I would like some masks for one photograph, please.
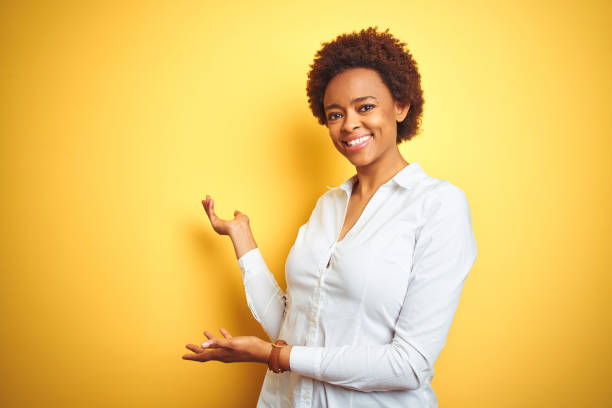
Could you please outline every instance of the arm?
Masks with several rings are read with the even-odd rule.
[[[430,206],[427,220],[417,235],[413,258],[411,279],[395,329],[395,334],[391,343],[383,345],[365,345],[330,347],[292,346],[289,357],[291,370],[302,375],[333,384],[362,391],[380,391],[416,389],[433,370],[433,366],[444,345],[454,316],[465,279],[475,260],[476,254],[476,242],[472,231],[470,210],[464,192],[457,187],[445,184],[441,187]]]
[[[232,241],[237,259],[242,272],[243,280],[245,287],[245,292],[248,305],[254,317],[263,327],[270,339],[275,339],[279,332],[286,305],[286,296],[267,267],[253,236],[248,217],[239,211],[234,211],[234,220],[223,220],[217,217],[214,211],[214,201],[208,196],[202,202],[213,227],[216,232],[222,235],[229,235]]]
[[[242,273],[246,296],[248,305],[254,317],[262,326],[271,341],[278,338],[281,325],[286,313],[287,301],[287,294],[281,290],[274,277],[268,268],[258,248],[254,247],[239,257],[238,262]],[[282,369],[289,370],[289,352],[293,346],[289,345],[281,350],[279,361]],[[309,220],[318,215],[321,199],[319,197]],[[242,235],[248,236],[251,228],[243,230]],[[236,249],[237,257],[240,252]]]
[[[255,319],[260,323],[270,340],[275,340],[278,336],[286,308],[286,294],[281,290],[272,274],[269,270],[258,248],[254,248],[238,259],[238,262],[242,273],[247,303]]]
[[[207,195],[206,199],[202,203],[214,230],[221,235],[229,235],[232,241],[238,262],[242,270],[248,304],[254,316],[263,327],[270,338],[275,338],[278,334],[281,320],[284,315],[286,297],[269,271],[260,253],[251,231],[248,217],[239,211],[234,211],[234,220],[224,220],[217,217],[214,211],[214,203],[211,197]],[[223,338],[218,338],[208,331],[203,332],[208,339],[200,346],[188,343],[185,347],[194,353],[182,355],[182,359],[204,362],[214,360],[225,362],[253,362],[268,363],[272,344],[254,336],[233,337],[227,330],[220,328]],[[279,358],[279,366],[286,370],[290,367],[288,358],[291,346],[282,348]]]

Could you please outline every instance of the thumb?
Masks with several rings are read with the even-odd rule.
[[[205,348],[231,348],[228,340],[224,338],[216,338],[212,339],[209,339],[202,343],[202,347]]]
[[[236,216],[240,214],[241,214],[241,212],[237,210],[234,211],[234,216]]]

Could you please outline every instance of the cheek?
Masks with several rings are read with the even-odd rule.
[[[371,125],[377,128],[382,130],[386,133],[389,132],[393,132],[396,128],[396,124],[395,117],[393,112],[381,112],[381,114],[376,116],[377,117],[372,117]]]
[[[332,140],[339,140],[341,136],[341,127],[339,124],[335,123],[327,126],[329,135]]]
[[[338,149],[341,144],[340,140],[339,142],[339,137],[338,132],[335,132],[332,127],[329,130],[329,135],[330,139],[334,146]]]
[[[380,111],[377,115],[370,115],[368,118],[367,123],[368,121],[368,126],[374,129],[375,128],[381,129],[385,128],[389,126],[389,120],[390,120],[388,112],[384,112]]]

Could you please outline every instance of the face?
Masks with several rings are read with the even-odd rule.
[[[352,68],[341,73],[332,78],[326,88],[323,102],[330,136],[337,150],[342,154],[356,167],[366,166],[383,161],[387,158],[392,157],[399,152],[396,142],[397,132],[396,122],[404,120],[408,111],[409,105],[403,106],[394,100],[390,92],[377,71],[367,68]]]

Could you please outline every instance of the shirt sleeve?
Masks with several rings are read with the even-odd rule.
[[[363,391],[382,391],[418,389],[427,377],[433,376],[433,367],[445,343],[467,275],[475,261],[477,250],[467,198],[461,189],[447,182],[438,188],[428,207],[426,221],[417,232],[409,284],[391,343],[383,345],[358,345],[327,347],[293,346],[290,355],[290,369],[296,373],[343,387]]]
[[[287,297],[285,293],[281,290],[274,277],[268,268],[258,247],[256,247],[241,256],[238,261],[242,274],[247,303],[254,317],[260,324],[268,336],[271,341],[275,340],[279,333],[282,321],[285,315]]]

